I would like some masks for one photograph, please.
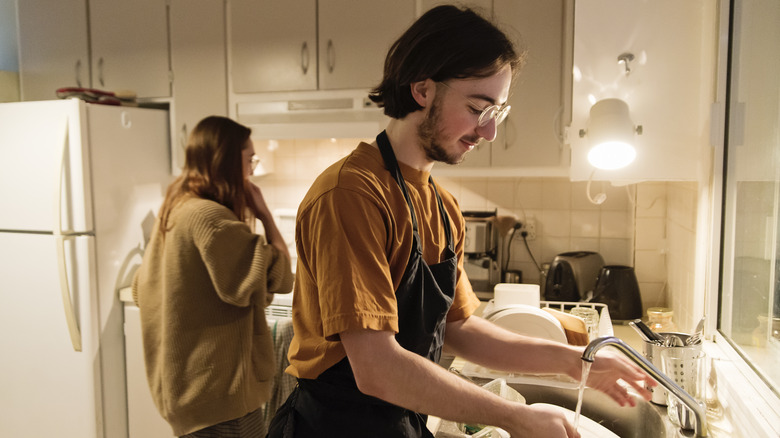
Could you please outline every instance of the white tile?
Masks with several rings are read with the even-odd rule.
[[[549,262],[558,254],[572,250],[570,239],[569,237],[560,237],[542,236],[542,260]]]
[[[282,177],[291,178],[298,178],[297,158],[293,155],[277,154],[275,158],[275,174]]]
[[[664,255],[660,254],[656,251],[638,250],[635,253],[635,266],[638,279],[644,282],[664,282],[667,278],[667,270]]]
[[[569,210],[571,207],[571,183],[566,180],[555,178],[545,179],[542,182],[542,205],[543,209],[560,209]]]
[[[329,146],[333,147],[329,140],[318,140],[320,139],[310,140],[297,140],[295,143],[295,156],[305,159],[313,160],[318,154],[323,152],[324,148]]]
[[[599,251],[604,259],[606,264],[612,264],[629,266],[633,266],[632,244],[631,239],[613,238],[601,238],[599,244]]]
[[[652,307],[663,307],[667,305],[665,295],[665,283],[661,282],[645,282],[639,281],[640,293],[643,305],[644,313],[645,316],[647,308]]]
[[[541,216],[542,217],[537,217],[537,229],[539,226],[539,222],[544,223],[544,235],[552,237],[569,237],[571,234],[571,216],[569,210],[543,210]]]
[[[636,213],[637,217],[666,217],[666,195],[667,197],[666,183],[652,182],[645,182],[636,185]]]
[[[597,211],[601,209],[600,205],[594,204],[588,199],[587,190],[587,182],[571,182],[571,208],[574,210],[592,210]],[[590,192],[591,198],[595,198],[596,194],[603,192],[608,183],[601,181],[591,182]]]
[[[469,179],[462,187],[459,201],[462,210],[478,211],[487,210],[487,181],[484,179]]]
[[[600,234],[601,224],[601,213],[597,210],[571,210],[571,220],[570,233],[573,238],[585,237],[594,238],[598,238]]]
[[[512,180],[508,179],[489,179],[487,182],[487,210],[499,209],[505,211],[511,211],[514,207],[514,184]]]
[[[596,238],[580,237],[571,237],[571,246],[569,251],[590,251],[599,252],[600,240]]]
[[[632,208],[629,198],[629,192],[632,192],[636,189],[632,186],[615,186],[611,184],[607,184],[603,191],[607,196],[605,201],[601,206],[602,211],[607,210],[625,211]]]
[[[520,209],[541,209],[543,205],[542,198],[542,184],[541,179],[537,178],[520,178],[516,180],[514,190],[514,207]]]
[[[637,249],[650,250],[659,250],[664,249],[665,241],[665,222],[664,218],[649,217],[636,218],[635,233],[635,245]]]
[[[633,226],[630,220],[630,213],[624,210],[622,211],[601,211],[600,234],[602,238],[631,238],[633,233]]]

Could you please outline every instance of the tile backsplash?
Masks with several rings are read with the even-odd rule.
[[[525,283],[538,282],[540,277],[536,264],[549,263],[555,255],[566,251],[587,250],[600,252],[607,264],[635,266],[644,308],[655,306],[672,306],[680,329],[686,329],[703,292],[696,292],[694,284],[698,193],[696,182],[647,182],[625,186],[614,186],[607,182],[595,181],[590,184],[591,199],[603,192],[607,200],[597,206],[588,199],[586,182],[572,182],[565,178],[473,178],[437,177],[434,168],[434,178],[458,199],[463,210],[497,210],[499,215],[513,216],[522,222],[530,219],[535,222],[536,238],[528,241],[528,249],[518,235],[512,241],[508,269],[522,270]],[[350,152],[362,139],[319,139],[309,140],[255,141],[255,148],[269,174],[255,178],[272,209],[296,209],[312,182],[321,171]]]

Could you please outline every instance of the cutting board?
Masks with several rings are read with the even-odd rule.
[[[585,322],[582,318],[551,308],[543,308],[543,310],[549,313],[559,321],[564,329],[567,340],[570,345],[577,345],[579,346],[588,345],[589,339]]]

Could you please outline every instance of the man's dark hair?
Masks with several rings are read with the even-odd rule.
[[[386,115],[398,119],[422,108],[413,98],[410,84],[430,78],[438,82],[450,79],[477,78],[488,77],[498,72],[506,65],[510,65],[514,77],[524,60],[525,52],[518,54],[509,38],[494,25],[471,9],[447,5],[432,8],[421,16],[391,47],[386,57],[382,82],[370,92],[369,98],[383,108]]]

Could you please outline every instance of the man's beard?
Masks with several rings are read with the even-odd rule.
[[[439,124],[440,120],[439,107],[440,95],[437,95],[432,104],[425,118],[418,127],[418,138],[427,158],[432,161],[441,162],[452,165],[458,164],[464,160],[465,153],[460,155],[454,154],[450,155],[441,145],[439,141],[439,133],[440,135]]]

